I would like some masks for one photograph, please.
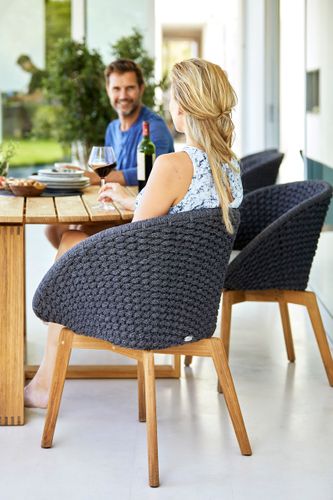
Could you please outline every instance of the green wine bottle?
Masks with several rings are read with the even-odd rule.
[[[149,122],[145,121],[142,124],[142,140],[138,147],[137,154],[137,168],[138,188],[140,192],[145,186],[151,172],[155,158],[156,154],[155,146],[150,137],[150,133]]]

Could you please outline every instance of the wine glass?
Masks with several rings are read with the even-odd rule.
[[[101,187],[105,186],[105,179],[109,174],[116,166],[116,159],[115,154],[113,148],[109,146],[107,147],[93,146],[89,157],[88,164],[91,169],[100,177],[101,181]],[[111,210],[115,210],[114,206],[103,201],[92,207],[95,209],[111,211]]]

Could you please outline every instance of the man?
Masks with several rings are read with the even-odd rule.
[[[111,105],[118,114],[118,119],[112,121],[107,127],[105,137],[105,145],[113,147],[117,161],[117,169],[108,175],[105,182],[114,182],[123,185],[137,185],[137,148],[142,139],[142,121],[148,121],[150,125],[150,134],[156,148],[156,156],[174,151],[172,136],[163,119],[158,115],[142,104],[142,98],[144,91],[144,81],[141,69],[133,60],[120,59],[111,63],[105,70],[106,89]],[[58,249],[63,233],[72,228],[62,225],[49,225],[45,232],[48,239],[54,247]],[[109,227],[107,224],[87,224],[75,228],[90,235]],[[84,175],[89,176],[92,184],[99,184],[100,180],[96,173],[87,171]]]
[[[16,61],[19,66],[25,71],[31,75],[31,78],[28,87],[28,93],[31,97],[33,95],[36,99],[36,100],[41,98],[43,89],[43,79],[47,77],[47,72],[36,67],[29,56],[23,53]]]
[[[117,182],[123,185],[137,185],[137,148],[142,139],[142,121],[148,121],[150,125],[150,137],[156,148],[156,156],[174,151],[172,136],[162,117],[152,111],[141,103],[144,90],[144,81],[141,69],[133,60],[120,59],[111,63],[105,70],[106,89],[111,105],[118,114],[118,119],[112,121],[107,127],[105,137],[105,145],[113,147],[117,161],[117,170],[110,173],[106,180],[108,182]],[[91,181],[97,184],[99,180],[97,174],[90,174]]]

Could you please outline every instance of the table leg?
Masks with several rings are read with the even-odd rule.
[[[24,241],[24,226],[15,226],[0,226],[0,267],[1,271],[0,286],[0,425],[24,425],[24,397],[23,393],[24,383],[24,332],[25,290]]]

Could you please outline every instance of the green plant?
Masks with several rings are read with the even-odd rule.
[[[7,175],[9,165],[9,161],[15,154],[17,147],[15,143],[11,141],[9,143],[5,145],[1,143],[0,144],[0,176],[4,176]]]
[[[55,110],[54,123],[54,129],[56,137],[62,144],[68,144],[78,141],[84,144],[86,152],[94,144],[103,144],[105,129],[110,119],[110,105],[105,90],[103,71],[104,65],[98,52],[94,50],[90,51],[83,43],[79,43],[72,40],[62,39],[57,44],[50,59],[48,76],[46,80],[46,87],[47,95]]]
[[[33,124],[32,133],[33,137],[37,139],[41,139],[56,138],[57,134],[55,124],[56,126],[56,113],[55,109],[52,105],[48,104],[42,104],[38,106],[38,107],[33,117]]]
[[[145,81],[145,91],[143,97],[143,103],[149,107],[154,109],[159,112],[161,112],[162,108],[157,102],[155,94],[155,90],[158,88],[165,90],[168,84],[166,75],[160,82],[156,82],[154,76],[154,59],[149,56],[147,51],[143,46],[143,35],[137,28],[133,28],[133,34],[121,38],[111,46],[111,53],[113,58],[116,59],[121,58],[130,59],[134,61],[141,67]]]
[[[0,162],[9,161],[15,154],[17,148],[16,144],[12,141],[9,142],[9,143],[5,145],[0,143]]]
[[[106,126],[110,120],[116,117],[116,113],[112,110],[105,90],[104,73],[104,64],[99,53],[95,50],[89,51],[85,44],[62,38],[56,45],[50,57],[48,68],[48,75],[44,81],[47,97],[53,111],[46,107],[38,113],[34,122],[34,130],[35,136],[40,138],[48,136],[53,137],[64,145],[80,143],[83,147],[83,161],[86,161],[88,152],[92,145],[103,144]],[[137,29],[133,29],[133,34],[129,36],[120,38],[112,47],[112,58],[126,58],[131,59],[138,63],[143,70],[146,86],[143,101],[148,107],[159,109],[155,101],[155,89],[166,82],[154,82],[154,61],[143,46],[143,36]]]

